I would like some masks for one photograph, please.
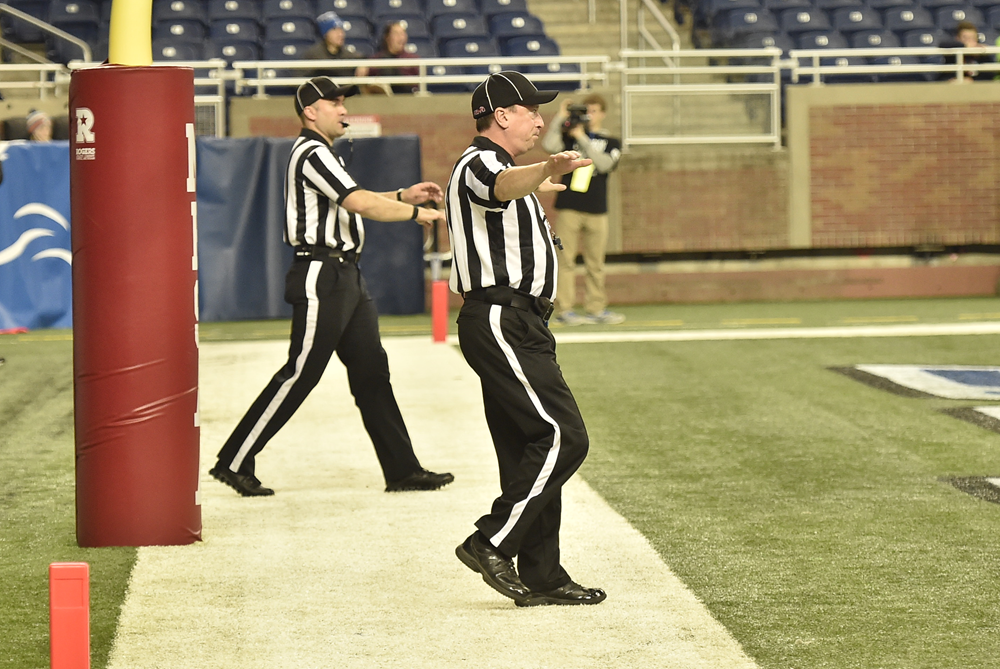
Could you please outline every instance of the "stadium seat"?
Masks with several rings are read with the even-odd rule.
[[[899,48],[901,44],[899,37],[893,32],[882,30],[863,30],[851,33],[848,37],[852,48]]]
[[[370,41],[374,40],[374,34],[373,29],[369,21],[365,17],[354,15],[346,15],[341,17],[345,34],[345,39],[362,39]]]
[[[806,9],[814,7],[810,0],[763,0],[763,6],[776,14],[780,14],[785,11],[793,9]]]
[[[264,0],[262,7],[261,20],[266,24],[271,21],[277,19],[288,20],[300,18],[314,20],[317,15],[314,4],[311,0]]]
[[[792,35],[805,32],[831,29],[831,25],[827,14],[821,10],[815,9],[788,9],[780,13],[779,25],[782,31]]]
[[[558,46],[554,40],[546,37],[524,36],[522,37],[515,37],[505,41],[501,46],[501,51],[502,55],[512,57],[555,56],[560,55],[560,51]]]
[[[471,37],[467,38],[460,38],[439,42],[439,50],[441,57],[452,58],[462,58],[496,56],[501,56],[500,48],[494,39],[487,37]]]
[[[295,39],[294,38],[284,39],[277,39],[265,41],[262,51],[263,60],[291,60],[302,59],[306,51],[312,46],[313,42]],[[292,74],[288,76],[304,76],[305,71],[301,70],[296,74]]]
[[[420,58],[436,58],[440,56],[435,41],[431,38],[427,37],[425,38],[410,38],[404,48],[407,53],[413,54]]]
[[[270,20],[265,24],[263,41],[265,45],[269,42],[276,41],[302,41],[312,43],[318,41],[316,26],[312,19],[300,18],[275,18]]]
[[[549,75],[556,74],[566,76],[565,80],[534,80],[539,82],[539,88],[550,90],[575,91],[582,87],[580,79],[580,65],[575,63],[550,63],[546,64],[529,65],[520,71],[530,75],[545,74]]]
[[[942,31],[935,28],[906,31],[901,37],[902,47],[913,48],[938,47],[943,40],[947,39],[948,35]]]
[[[371,5],[371,15],[378,20],[397,15],[423,15],[423,8],[418,0],[372,0]]]
[[[157,0],[153,3],[152,12],[152,20],[154,25],[161,22],[192,21],[207,23],[207,18],[205,8],[201,3],[194,0]]]
[[[154,24],[152,30],[152,39],[172,39],[178,41],[182,41],[200,43],[204,41],[206,37],[206,31],[205,26],[201,21],[185,20],[170,22],[159,22]]]
[[[370,58],[376,51],[374,44],[370,40],[364,39],[349,39],[345,38],[344,47],[345,52],[348,53],[350,58]]]
[[[427,24],[422,15],[414,15],[400,14],[389,17],[384,17],[380,22],[377,29],[374,34],[375,36],[373,41],[378,42],[381,38],[387,25],[391,23],[400,23],[407,32],[408,37],[429,38],[432,36]]]
[[[996,30],[1000,29],[1000,5],[986,10],[983,26]]]
[[[830,30],[826,31],[816,31],[804,33],[795,37],[799,49],[811,50],[820,49],[844,49],[849,48],[849,44],[844,36],[838,32]]]
[[[875,75],[868,73],[826,73],[820,78],[826,83],[869,83],[875,81]],[[839,67],[858,66],[864,66],[869,63],[865,58],[854,56],[837,56],[839,57],[822,58],[820,62],[822,66],[835,66]]]
[[[853,32],[881,29],[883,25],[880,13],[876,10],[861,6],[859,7],[846,7],[834,10],[832,22],[834,29],[846,35]]]
[[[779,32],[778,22],[774,14],[765,9],[753,10],[736,9],[726,12],[715,19],[712,25],[712,44],[727,45],[746,34],[762,32]]]
[[[783,33],[768,33],[752,33],[743,36],[732,46],[736,48],[746,48],[751,49],[776,47],[781,49],[783,57],[787,56],[788,51],[797,47],[791,37]]]
[[[936,76],[932,73],[908,72],[887,72],[876,74],[876,80],[882,82],[898,82],[902,81],[925,82],[931,80]],[[872,58],[869,61],[874,65],[891,65],[895,66],[910,65],[917,65],[921,63],[920,59],[914,56],[901,55],[887,56]]]
[[[207,12],[207,16],[209,23],[219,20],[249,19],[255,21],[259,21],[260,17],[260,8],[259,3],[255,0],[209,0]]]
[[[453,14],[436,17],[431,24],[431,32],[439,41],[446,40],[464,38],[490,37],[490,34],[482,17],[476,14]]]
[[[522,12],[526,13],[529,11],[526,0],[480,0],[480,13],[488,19],[494,15],[507,12]]]
[[[984,26],[985,18],[980,10],[970,5],[953,5],[937,9],[935,18],[938,28],[949,32],[955,30],[959,22],[968,21],[977,27]]]
[[[872,8],[882,10],[894,7],[902,7],[913,6],[915,3],[911,0],[868,0],[867,5]]]
[[[727,11],[737,9],[757,9],[761,7],[761,0],[703,0],[696,3],[692,9],[693,24],[696,29],[706,29],[711,25],[716,16]],[[794,0],[794,1],[808,4],[808,0]]]
[[[232,20],[217,20],[211,22],[209,35],[212,40],[218,41],[227,40],[232,42],[239,41],[255,44],[260,43],[260,30],[257,21],[250,19],[236,19]]]
[[[478,13],[478,8],[473,0],[426,0],[425,12],[428,20],[432,20],[436,16],[454,13]]]
[[[100,11],[95,3],[86,0],[53,0],[48,7],[48,23],[89,43],[96,43],[100,35]]]
[[[884,24],[885,28],[897,33],[904,33],[916,30],[927,30],[936,28],[933,17],[929,11],[919,6],[910,6],[906,7],[893,7],[886,10],[884,16]]]
[[[819,9],[829,12],[842,8],[863,6],[865,4],[860,0],[814,0],[814,6]]]
[[[544,25],[538,17],[525,13],[505,13],[492,16],[489,21],[489,32],[497,39],[501,41],[515,37],[530,36],[545,36]]]
[[[52,44],[46,49],[46,56],[49,60],[59,63],[66,64],[72,60],[82,60],[84,56],[83,50],[80,46],[66,40],[53,40]],[[103,57],[98,60],[100,42],[96,43],[90,43],[92,62],[102,62],[106,56],[107,43],[105,39],[104,44],[105,53]]]
[[[468,93],[470,89],[468,84],[460,83],[434,83],[434,77],[463,75],[464,71],[462,67],[452,66],[437,65],[432,67],[428,68],[428,82],[427,87],[428,91],[436,93]]]
[[[207,40],[205,44],[205,55],[207,59],[220,58],[225,60],[230,64],[235,61],[251,61],[260,60],[261,54],[259,46],[255,44],[237,40]]]
[[[959,4],[955,0],[917,0],[917,4],[927,9],[931,10],[932,13],[936,13],[937,8]]]
[[[191,61],[204,59],[204,47],[202,43],[196,43],[166,38],[154,39],[152,43],[152,53],[154,61]]]
[[[367,18],[371,17],[368,4],[365,0],[317,0],[316,7],[317,16],[329,11],[333,11],[340,16],[361,16]]]

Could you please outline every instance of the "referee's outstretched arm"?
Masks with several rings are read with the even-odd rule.
[[[498,175],[495,183],[494,192],[497,199],[504,202],[524,197],[536,191],[549,178],[571,172],[577,168],[587,166],[593,162],[589,159],[583,159],[577,151],[564,151],[559,153],[552,154],[546,161],[524,166],[508,168]],[[566,186],[561,184],[554,184],[550,182],[545,190],[565,190]]]
[[[387,222],[414,220],[421,225],[430,226],[436,221],[444,222],[445,216],[443,211],[419,207],[402,201],[397,201],[393,192],[393,199],[371,191],[360,189],[348,194],[342,201],[342,206],[350,211],[372,220]]]

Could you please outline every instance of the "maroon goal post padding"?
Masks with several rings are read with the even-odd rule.
[[[70,173],[72,221],[77,538],[80,547],[188,544],[201,539],[201,512],[198,496],[199,463],[197,289],[193,72],[190,68],[104,66],[74,71],[70,87]]]

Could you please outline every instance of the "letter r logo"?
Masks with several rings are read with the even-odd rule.
[[[88,108],[80,107],[76,109],[77,130],[76,137],[76,143],[93,143],[95,140],[95,134],[93,128],[95,118],[93,112]]]

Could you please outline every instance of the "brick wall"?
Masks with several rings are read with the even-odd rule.
[[[998,198],[998,139],[1000,108],[1000,103],[901,105],[882,104],[815,107],[810,110],[811,213],[813,246],[821,247],[914,245],[924,243],[947,244],[999,242],[1000,202]]]

